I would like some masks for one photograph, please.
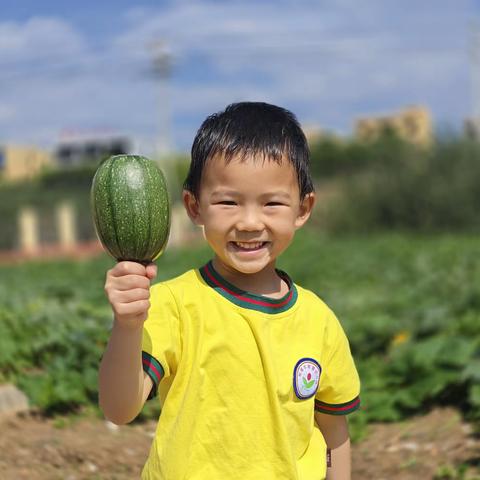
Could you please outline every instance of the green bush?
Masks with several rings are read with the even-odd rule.
[[[321,148],[314,150],[317,179],[323,178],[318,165],[338,163],[335,168],[334,177],[340,192],[335,203],[330,205],[323,223],[324,227],[334,231],[369,232],[373,230],[405,230],[425,232],[452,231],[480,231],[480,144],[469,140],[452,138],[438,141],[430,148],[419,149],[394,137],[386,137],[374,143],[358,147],[355,143],[337,147],[334,156],[330,147],[325,149],[325,158],[318,163],[323,154]],[[355,148],[364,148],[358,162],[346,157]],[[332,178],[330,165],[325,168],[327,178]]]
[[[407,156],[415,152],[416,148],[412,145],[399,139],[394,133],[386,131],[382,136],[372,142],[361,141],[354,138],[343,140],[327,137],[321,139],[311,146],[311,170],[314,177],[320,181],[331,178],[347,176],[360,172],[364,172],[377,165],[388,165],[397,158]]]

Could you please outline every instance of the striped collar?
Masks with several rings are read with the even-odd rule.
[[[276,299],[250,293],[236,287],[223,278],[213,267],[212,261],[210,261],[198,270],[206,283],[220,294],[233,303],[241,307],[267,313],[274,314],[283,312],[289,309],[295,304],[298,295],[297,290],[293,282],[285,272],[276,269],[278,275],[289,285],[289,290],[282,298]]]

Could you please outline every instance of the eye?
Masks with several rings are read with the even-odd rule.
[[[285,204],[278,202],[277,202],[269,202],[265,205],[268,206],[281,206]]]
[[[233,201],[229,200],[225,200],[223,201],[216,202],[216,204],[221,205],[228,205],[232,206],[237,204]]]

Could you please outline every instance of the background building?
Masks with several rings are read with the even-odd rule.
[[[54,150],[54,156],[59,167],[64,167],[77,166],[97,162],[106,157],[117,154],[126,154],[130,152],[131,146],[129,139],[125,136],[115,135],[77,135],[64,139],[58,143]]]
[[[15,181],[34,177],[44,168],[53,164],[53,159],[49,152],[34,147],[24,146],[4,146],[0,148],[0,177],[7,181]]]
[[[384,133],[389,131],[396,134],[402,139],[423,147],[431,144],[432,140],[432,121],[429,111],[424,107],[414,106],[390,115],[366,117],[358,119],[355,124],[355,135],[359,140],[370,141],[374,140]]]

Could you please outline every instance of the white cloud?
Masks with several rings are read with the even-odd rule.
[[[6,22],[0,24],[0,62],[11,61],[20,62],[41,60],[46,61],[63,60],[66,55],[76,55],[84,53],[85,43],[77,32],[67,23],[61,19],[51,18],[41,18],[33,17],[24,23]]]
[[[174,133],[184,147],[205,116],[233,101],[248,99],[270,101],[293,109],[300,118],[345,130],[354,115],[369,109],[400,107],[402,102],[423,101],[440,114],[462,116],[468,109],[467,87],[468,61],[466,54],[468,16],[472,9],[470,0],[425,2],[372,0],[359,6],[353,0],[309,1],[279,0],[275,2],[232,1],[224,2],[201,0],[194,2],[181,0],[159,9],[139,7],[117,14],[115,34],[94,41],[77,26],[61,18],[32,18],[24,23],[0,22],[0,131],[5,139],[53,143],[64,127],[108,126],[130,132],[139,139],[153,136],[159,127],[157,84],[148,76],[152,61],[152,42],[163,39],[174,60],[169,103],[176,120]],[[460,87],[446,95],[453,81]]]

